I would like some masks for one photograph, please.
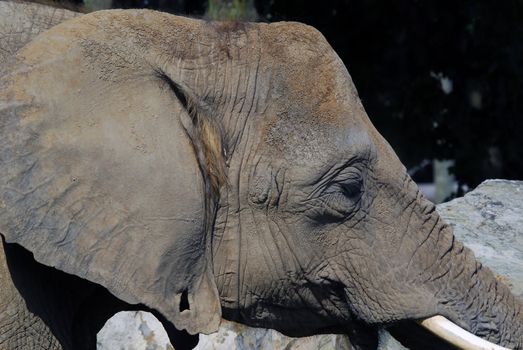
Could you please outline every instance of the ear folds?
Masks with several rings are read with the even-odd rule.
[[[77,28],[90,19],[85,16],[52,29],[21,51],[16,72],[1,81],[0,113],[0,231],[8,242],[18,243],[33,252],[37,261],[103,285],[118,297],[130,303],[143,303],[158,310],[180,329],[186,329],[191,333],[216,331],[221,315],[219,298],[212,271],[210,237],[216,202],[213,176],[222,180],[220,170],[209,170],[216,147],[201,138],[208,126],[185,128],[180,118],[191,118],[186,106],[165,88],[151,69],[137,57],[118,65],[104,58],[103,44],[93,39],[93,26],[85,26],[80,39]],[[96,50],[101,59],[86,57],[85,45],[89,42],[90,50]]]

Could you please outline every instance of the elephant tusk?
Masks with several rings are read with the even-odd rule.
[[[421,326],[437,336],[445,340],[452,345],[464,350],[510,350],[510,349],[491,343],[463,329],[443,316],[437,315],[417,322],[421,325]]]

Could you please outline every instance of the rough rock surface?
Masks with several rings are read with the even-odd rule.
[[[473,250],[480,261],[491,268],[512,290],[518,296],[523,299],[523,181],[488,180],[463,197],[437,206],[438,213],[453,227],[456,237]],[[346,337],[341,335],[325,335],[303,338],[288,338],[273,330],[251,328],[224,321],[219,331],[211,335],[201,335],[197,349],[202,350],[278,349],[299,350],[348,350],[352,348]],[[157,322],[158,329],[153,324],[153,316],[145,313],[129,312],[115,320],[111,319],[99,334],[99,349],[145,350],[168,349],[165,345],[166,334]],[[398,350],[405,349],[384,331],[380,339],[380,350]],[[154,332],[152,338],[148,332],[150,344],[145,340],[142,324],[143,319],[147,319],[147,327]],[[153,348],[154,344],[163,344]]]
[[[151,313],[138,311],[134,312],[120,312],[116,314],[109,320],[98,334],[97,345],[97,350],[174,350],[165,331],[160,322]]]
[[[251,328],[231,322],[223,321],[218,332],[210,335],[200,335],[199,343],[195,350],[231,350],[250,349],[267,350],[282,349],[305,350],[343,350],[352,348],[346,336],[340,335],[323,335],[300,338],[293,338],[285,336],[278,332],[273,330],[257,328]]]
[[[437,209],[441,216],[453,227],[456,237],[473,250],[477,258],[485,265],[489,266],[502,281],[510,287],[513,293],[523,299],[523,181],[487,180],[471,192],[462,197],[449,202],[438,205]]]

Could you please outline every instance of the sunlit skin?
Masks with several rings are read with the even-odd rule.
[[[520,302],[454,238],[451,230],[436,213],[434,205],[423,197],[390,146],[371,124],[344,65],[318,30],[298,23],[249,24],[204,22],[150,11],[97,12],[69,21],[39,37],[20,52],[11,75],[1,80],[0,105],[2,142],[0,146],[0,230],[8,242],[17,243],[34,253],[36,260],[105,287],[115,296],[131,304],[141,303],[158,311],[176,327],[194,333],[216,331],[221,316],[250,325],[274,328],[288,335],[301,336],[327,332],[345,332],[358,349],[376,348],[378,328],[439,315],[486,339],[515,349],[521,349],[523,326]]]

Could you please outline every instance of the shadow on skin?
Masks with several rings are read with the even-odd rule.
[[[63,344],[64,349],[85,350],[96,349],[97,334],[109,318],[119,311],[136,311],[140,310],[151,312],[163,325],[175,349],[192,349],[198,342],[198,335],[193,336],[184,331],[179,331],[158,312],[140,304],[136,305],[129,304],[113,296],[108,290],[101,286],[36,262],[30,252],[18,245],[5,243],[2,239],[8,267],[15,287],[25,301],[29,311],[41,318],[55,336]]]
[[[387,329],[396,340],[409,349],[438,350],[452,350],[457,349],[434,335],[423,328],[414,321],[408,320],[410,321],[402,321],[395,324]]]

